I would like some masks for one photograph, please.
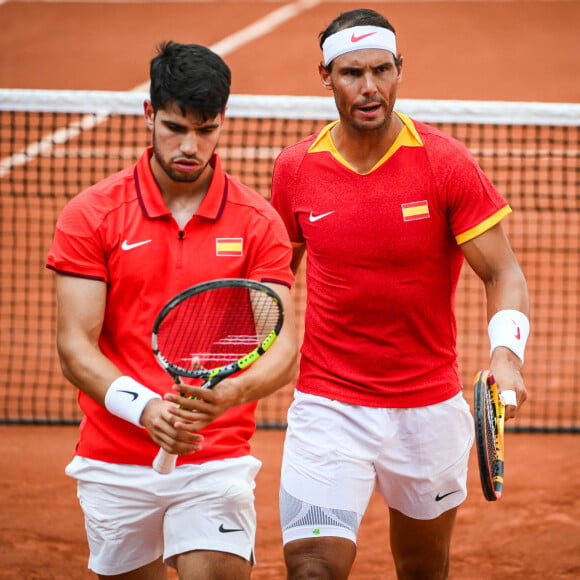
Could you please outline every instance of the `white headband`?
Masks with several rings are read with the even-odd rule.
[[[324,64],[326,66],[337,57],[352,51],[367,49],[382,49],[392,52],[396,57],[396,41],[394,33],[390,30],[382,27],[370,26],[357,26],[341,30],[327,38],[324,42],[322,48],[323,52]]]

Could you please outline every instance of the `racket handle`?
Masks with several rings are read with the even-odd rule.
[[[152,464],[155,471],[161,474],[167,474],[171,473],[174,469],[176,464],[177,455],[169,453],[162,449],[160,449]]]

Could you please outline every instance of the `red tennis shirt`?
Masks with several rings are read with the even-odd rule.
[[[293,243],[307,245],[307,305],[298,390],[356,405],[397,408],[416,407],[438,403],[460,392],[461,386],[457,365],[454,297],[464,257],[459,246],[495,225],[511,210],[462,144],[437,130],[399,114],[405,126],[385,156],[366,174],[357,173],[340,155],[329,136],[333,124],[283,151],[275,162],[271,202],[283,218]]]
[[[294,279],[290,269],[291,247],[285,228],[279,216],[264,198],[222,171],[219,157],[215,154],[211,162],[214,172],[210,187],[195,215],[181,231],[165,204],[151,171],[149,161],[152,151],[149,147],[135,165],[109,177],[84,191],[70,201],[58,219],[53,243],[48,255],[47,267],[61,274],[101,280],[107,283],[107,303],[99,345],[103,352],[122,372],[161,394],[171,390],[172,381],[155,360],[151,347],[151,332],[154,320],[162,306],[179,291],[203,281],[220,278],[245,278],[291,286]],[[113,415],[80,390],[79,402],[84,414],[76,454],[105,462],[150,465],[158,450],[146,430]],[[202,431],[205,438],[202,451],[178,458],[178,463],[194,463],[249,454],[249,440],[255,430],[254,412],[256,403],[232,408]]]

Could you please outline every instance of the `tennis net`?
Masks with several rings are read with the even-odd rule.
[[[63,379],[55,351],[55,309],[53,276],[44,266],[57,216],[68,200],[86,187],[135,161],[150,140],[142,118],[142,104],[147,95],[133,92],[45,91],[0,89],[0,237],[2,298],[0,304],[2,367],[0,371],[0,423],[76,424],[81,419],[74,388]],[[465,143],[515,211],[504,223],[529,283],[532,305],[532,332],[526,355],[525,376],[530,396],[516,423],[509,426],[512,431],[580,432],[580,384],[574,367],[579,354],[580,316],[579,272],[580,221],[579,194],[580,104],[407,100],[399,100],[397,110],[447,131]],[[337,118],[331,98],[233,95],[230,101],[227,121],[219,150],[226,170],[268,198],[272,162],[281,149]],[[467,266],[462,273],[456,301],[459,336],[458,346],[460,366],[469,402],[473,375],[489,361],[483,286]],[[263,428],[283,428],[292,394],[291,384],[258,404],[258,423]],[[303,272],[299,274],[294,292],[301,333],[305,294]]]

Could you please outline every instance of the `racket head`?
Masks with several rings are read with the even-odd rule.
[[[231,278],[208,281],[188,288],[171,299],[160,311],[154,323],[151,337],[153,353],[161,366],[172,376],[205,379],[207,387],[232,374],[249,366],[270,348],[279,334],[283,324],[284,316],[282,301],[276,292],[264,284],[248,279]]]
[[[492,376],[488,370],[482,370],[476,376],[474,382],[474,412],[476,445],[481,485],[484,497],[489,501],[495,501],[500,498],[503,490],[504,472],[504,407],[499,398],[499,390]]]

